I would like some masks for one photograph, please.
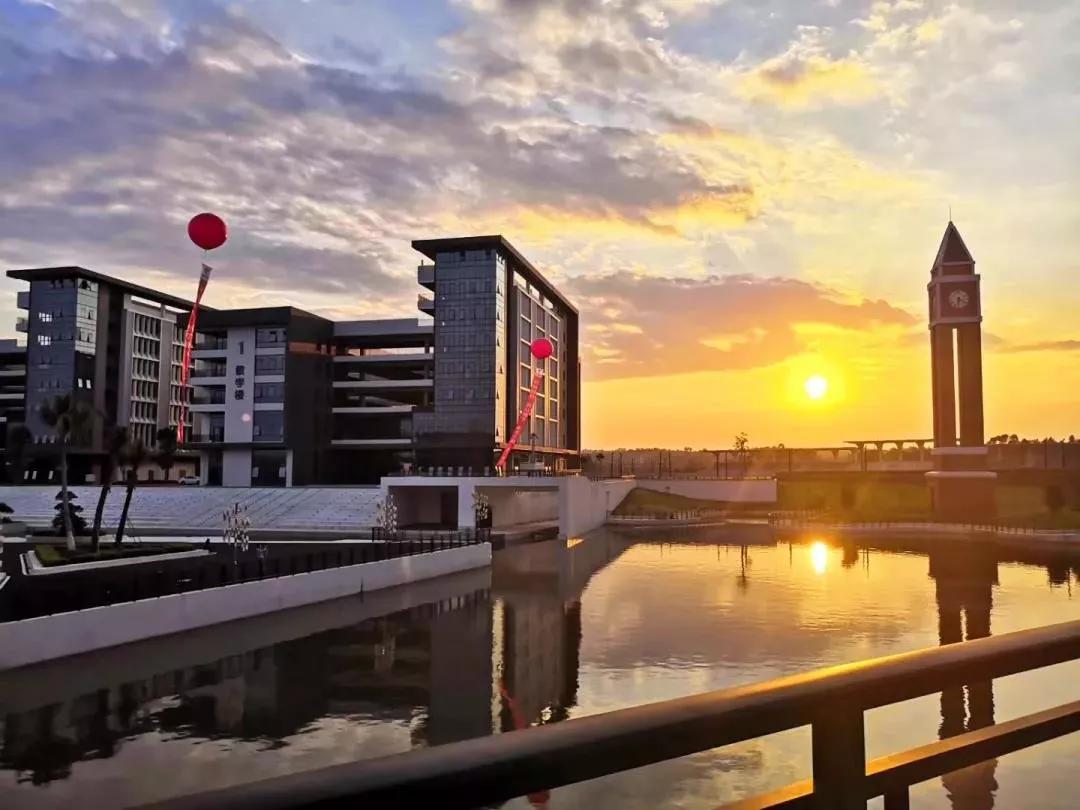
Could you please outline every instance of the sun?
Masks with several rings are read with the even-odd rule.
[[[808,397],[814,400],[820,400],[828,393],[828,381],[821,374],[815,374],[807,378],[804,384],[804,389]]]

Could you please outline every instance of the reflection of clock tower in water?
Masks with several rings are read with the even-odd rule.
[[[944,518],[981,519],[995,514],[994,487],[996,474],[987,470],[987,450],[984,443],[982,381],[980,277],[975,271],[975,263],[954,224],[949,221],[931,271],[931,279],[928,285],[932,365],[935,470],[927,474],[936,512]]]

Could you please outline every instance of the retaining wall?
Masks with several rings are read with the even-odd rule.
[[[10,668],[286,609],[488,566],[491,562],[491,544],[480,544],[453,549],[239,584],[0,624],[0,669]]]
[[[731,480],[690,480],[668,479],[638,479],[634,482],[640,488],[698,499],[730,502],[772,504],[777,501],[777,483],[775,479]]]

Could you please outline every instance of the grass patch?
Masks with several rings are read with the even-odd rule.
[[[35,554],[44,567],[52,567],[78,563],[144,557],[194,550],[198,547],[190,544],[143,544],[128,546],[102,545],[96,555],[87,547],[81,547],[72,552],[62,545],[39,544],[35,546]]]
[[[733,504],[729,502],[692,498],[676,494],[635,487],[612,513],[617,516],[666,516],[672,513],[696,510],[704,511],[709,510],[716,511],[745,508],[754,504]]]
[[[848,522],[927,521],[937,520],[931,508],[929,489],[925,484],[890,481],[780,481],[777,506],[782,510],[814,510],[831,519]],[[1029,528],[1062,529],[1080,529],[1080,509],[1063,505],[1054,511],[1049,508],[1047,487],[1038,485],[998,484],[996,488],[997,515],[986,519],[988,523]]]

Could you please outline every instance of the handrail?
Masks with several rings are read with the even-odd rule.
[[[323,768],[167,801],[154,807],[193,810],[212,807],[275,808],[322,805],[348,798],[352,807],[408,806],[475,807],[699,752],[806,725],[813,725],[814,806],[836,808],[865,807],[867,785],[877,784],[864,771],[863,711],[937,692],[953,686],[984,681],[1080,658],[1080,620],[1029,630],[819,669],[786,677],[408,753]],[[788,788],[790,800],[806,800],[805,790],[796,785]]]

